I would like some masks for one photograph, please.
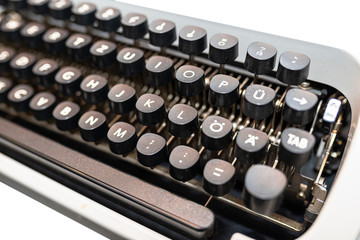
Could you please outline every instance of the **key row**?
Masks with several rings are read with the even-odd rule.
[[[85,141],[95,142],[105,137],[107,130],[106,116],[102,113],[94,111],[87,112],[80,117],[81,113],[80,106],[75,103],[67,101],[56,104],[57,100],[55,96],[48,92],[41,92],[34,95],[34,89],[30,86],[26,84],[21,84],[16,86],[11,89],[11,82],[1,77],[0,81],[1,85],[0,92],[1,99],[5,98],[3,93],[8,92],[7,97],[10,102],[16,111],[27,111],[30,107],[35,117],[39,120],[47,120],[52,117],[55,118],[56,125],[61,130],[69,131],[79,127],[82,136]],[[212,151],[219,151],[227,148],[232,143],[233,129],[233,124],[227,119],[220,116],[210,115],[203,121],[201,129],[201,142],[204,147]],[[236,144],[238,149],[236,155],[240,162],[252,164],[257,163],[263,159],[266,153],[269,140],[266,134],[259,130],[251,128],[245,128],[237,133]],[[169,133],[178,138],[188,138],[199,131],[199,124],[198,113],[196,109],[188,105],[180,104],[176,104],[170,110],[167,117],[167,124]],[[308,153],[312,148],[306,147],[313,145],[314,141],[307,132],[296,128],[288,130],[284,130],[282,137],[288,138],[281,142],[290,144],[280,148],[283,153],[279,154],[280,160],[295,165],[306,162],[309,157]],[[147,93],[140,96],[136,102],[134,95],[129,97],[123,91],[119,94],[130,100],[136,108],[136,115],[139,123],[146,126],[150,126],[162,122],[166,114],[163,99],[156,95]],[[124,132],[115,124],[109,131],[114,135],[124,137],[126,132],[133,134],[125,137],[130,141],[134,141],[135,129],[130,124],[125,128],[132,129]],[[135,147],[123,147],[119,142],[113,141],[115,145],[111,148],[115,153],[130,151]],[[116,145],[120,150],[114,150]],[[124,144],[128,146],[129,142]],[[159,157],[158,161],[162,161]]]
[[[122,84],[115,86],[108,92],[108,80],[99,75],[90,75],[83,79],[81,71],[74,67],[69,66],[59,69],[57,62],[51,59],[41,59],[36,62],[36,57],[28,53],[20,53],[16,55],[14,49],[7,47],[0,47],[0,71],[7,71],[7,66],[10,66],[15,77],[19,79],[25,78],[28,79],[34,76],[38,84],[48,87],[56,83],[60,92],[64,95],[72,95],[81,90],[83,98],[87,103],[94,104],[105,101],[108,97],[112,111],[117,114],[125,114],[133,110],[136,99],[135,89],[129,86]],[[187,65],[180,67],[174,75],[173,61],[169,58],[159,56],[155,56],[150,58],[146,64],[147,78],[149,86],[160,86],[175,81],[175,89],[180,96],[187,97],[196,96],[205,90],[204,80],[204,71],[200,68],[195,66]],[[308,124],[315,116],[318,98],[314,93],[299,89],[291,89],[286,93],[284,112],[284,119],[291,124],[302,125]],[[252,84],[245,89],[244,102],[242,110],[244,114],[252,119],[258,120],[265,119],[273,113],[275,108],[276,94],[272,88],[257,84]],[[233,77],[221,74],[216,74],[210,81],[208,97],[208,102],[212,105],[218,107],[230,107],[239,101],[239,81]],[[140,66],[139,61],[145,64],[143,56],[140,50],[136,49],[125,48],[118,53],[119,65],[131,72],[135,65]],[[133,67],[129,67],[129,60],[126,59],[130,52],[135,60]]]
[[[53,28],[46,30],[45,25],[37,22],[31,22],[26,24],[20,17],[14,17],[1,23],[1,32],[11,41],[18,41],[22,38],[29,47],[37,47],[41,46],[43,41],[45,46],[51,54],[59,54],[66,49],[71,57],[78,62],[87,59],[92,39],[90,35],[77,33],[70,36],[70,38],[66,41],[69,36],[69,31],[61,28]],[[122,20],[123,36],[134,39],[142,38],[148,31],[150,44],[161,47],[167,47],[172,45],[176,39],[176,29],[175,24],[171,21],[163,19],[154,20],[148,27],[146,15],[132,13],[127,15]],[[63,7],[58,9],[59,13],[66,10],[71,12],[64,14],[55,14],[53,17],[65,16],[59,19],[67,19],[70,15],[74,15],[75,22],[82,25],[88,25],[93,23],[95,19],[100,30],[107,31],[116,31],[120,26],[121,15],[119,10],[109,7],[102,9],[95,14],[96,7],[90,3],[81,3],[77,6],[72,8],[71,1],[61,0],[59,4],[48,4],[54,7],[58,5]],[[277,74],[277,78],[286,84],[294,85],[298,85],[307,79],[309,73],[310,59],[304,54],[293,52],[285,52],[280,56]],[[269,44],[261,42],[254,42],[249,45],[247,51],[244,66],[248,71],[256,75],[267,74],[274,69],[277,52],[276,48]],[[212,36],[209,42],[209,59],[214,62],[220,64],[227,64],[233,62],[238,56],[239,40],[234,36],[224,33],[220,33]],[[179,31],[179,50],[182,52],[191,56],[201,54],[207,47],[207,34],[205,29],[197,26],[186,26]],[[112,53],[116,47],[114,43],[107,41],[102,49]],[[98,67],[104,68],[108,65],[105,59],[105,64],[99,63],[95,58],[95,62]],[[115,61],[115,54],[109,54],[110,59]],[[100,60],[104,59],[101,53]]]

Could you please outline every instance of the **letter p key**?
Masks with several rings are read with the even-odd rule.
[[[229,84],[229,82],[224,80],[222,81],[221,81],[218,87],[220,88],[224,86],[228,86]]]

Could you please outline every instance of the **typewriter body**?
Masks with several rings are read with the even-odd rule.
[[[109,238],[238,239],[250,238],[261,239],[325,239],[356,238],[359,233],[359,192],[358,159],[360,142],[358,85],[360,70],[357,60],[343,50],[287,38],[113,1],[86,0],[88,6],[81,9],[82,1],[72,0],[69,14],[61,8],[67,1],[54,1],[54,9],[41,10],[35,3],[19,8],[22,1],[10,1],[2,10],[0,51],[14,52],[7,66],[2,69],[0,86],[11,85],[6,93],[0,92],[0,152],[16,160],[16,164],[24,165],[54,182],[54,186],[60,183],[73,199],[65,199],[50,190],[39,186],[10,171],[10,165],[0,167],[1,180],[52,207]],[[146,32],[141,37],[126,29],[126,23],[135,23],[143,18],[147,19]],[[45,27],[41,36],[42,46],[35,45],[38,41],[22,33],[20,29]],[[121,12],[122,25],[112,30],[106,18],[116,13],[116,9]],[[265,72],[262,56],[274,46],[272,67]],[[188,40],[202,30],[206,31],[205,48]],[[64,84],[58,76],[72,78],[77,74],[74,68],[81,72],[77,87]],[[113,100],[134,89],[133,100],[125,99],[126,104]],[[193,156],[197,162],[185,170],[178,165]],[[78,115],[72,122],[60,117],[78,108]],[[72,36],[74,45],[90,40],[84,52],[70,46]],[[92,18],[81,18],[81,11],[87,11],[93,6],[97,9]],[[93,211],[88,213],[77,207],[80,201],[86,201]],[[143,64],[125,65],[139,55],[141,51]],[[162,33],[172,23],[177,27],[173,30],[176,37]],[[255,102],[270,94],[274,96],[268,105]],[[264,137],[264,148],[247,150],[246,146],[256,146]],[[297,64],[299,60],[306,67],[292,70],[288,64]],[[53,104],[48,111],[35,107],[47,104],[53,98]],[[52,74],[42,75],[40,69],[51,70],[54,65],[58,66]],[[126,142],[119,142],[118,138],[129,133],[133,133]],[[185,122],[178,121],[192,115],[197,120]],[[29,100],[19,101],[30,92]],[[61,46],[55,40],[64,36]],[[160,107],[147,111],[157,103]],[[252,56],[250,46],[256,49]],[[101,24],[100,16],[106,19]],[[223,90],[234,85],[232,90]]]

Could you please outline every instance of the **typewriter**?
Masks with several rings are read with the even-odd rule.
[[[91,213],[69,208],[73,199],[57,195],[57,207],[47,200],[47,204],[109,238],[163,239],[295,239],[323,239],[356,238],[359,233],[358,214],[357,171],[356,148],[359,144],[357,124],[359,113],[357,87],[360,71],[358,63],[348,54],[338,49],[140,7],[114,1],[42,0],[2,0],[0,20],[0,151],[25,166],[79,194],[93,202],[95,211]],[[2,168],[1,181],[13,186],[8,169]],[[32,197],[31,192],[24,179],[22,187]],[[135,231],[128,233],[131,226],[141,226]]]

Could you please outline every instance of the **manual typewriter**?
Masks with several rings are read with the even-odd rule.
[[[324,236],[312,226],[323,229],[326,221],[341,223],[334,208],[351,190],[346,188],[355,160],[354,135],[358,118],[357,97],[355,83],[359,77],[359,68],[355,60],[341,50],[204,21],[111,1],[27,0],[3,1],[0,19],[0,151],[24,165],[56,181],[113,211],[140,224],[165,237],[176,239],[243,239],[247,237],[259,239],[293,239],[303,235],[312,238]],[[94,223],[90,227],[111,238],[128,237],[111,227],[94,227]]]

